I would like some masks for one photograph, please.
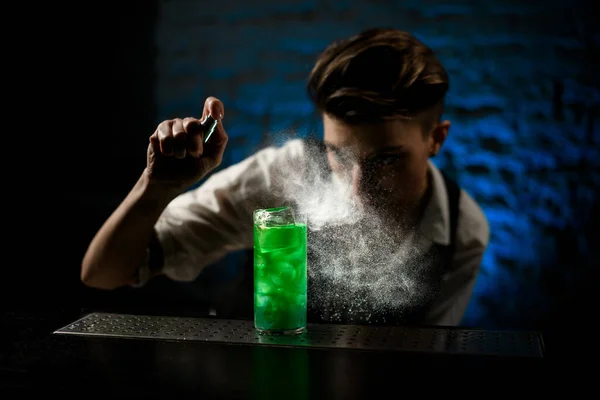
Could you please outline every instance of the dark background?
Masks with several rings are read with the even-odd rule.
[[[220,2],[188,1],[141,1],[109,5],[97,2],[61,9],[36,10],[35,40],[13,41],[12,60],[21,55],[29,61],[23,64],[28,91],[12,98],[14,110],[44,123],[17,124],[22,154],[13,151],[5,175],[30,168],[5,193],[14,206],[6,208],[8,244],[5,248],[4,307],[109,309],[185,313],[201,312],[235,290],[235,276],[244,255],[232,255],[218,268],[211,268],[193,284],[181,284],[160,279],[141,290],[96,291],[85,287],[79,281],[80,261],[94,233],[132,187],[144,167],[147,139],[162,119],[200,114],[204,99],[211,94],[222,99],[226,107],[226,128],[231,138],[222,168],[237,162],[268,144],[321,131],[304,92],[304,81],[318,52],[330,41],[376,25],[408,29],[433,48],[449,71],[451,86],[446,117],[453,123],[447,143],[434,162],[448,170],[483,207],[491,226],[491,242],[463,325],[486,328],[555,330],[589,323],[597,313],[595,291],[598,281],[598,193],[600,189],[600,105],[599,62],[600,35],[591,1],[522,2],[509,0],[460,2],[431,1],[254,1],[225,0]]]

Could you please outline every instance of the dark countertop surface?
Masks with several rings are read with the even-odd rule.
[[[0,380],[4,393],[27,394],[73,394],[83,390],[91,396],[103,394],[122,395],[129,397],[166,397],[191,395],[198,398],[258,398],[307,399],[322,398],[339,399],[372,397],[375,391],[399,390],[399,379],[409,386],[412,379],[404,379],[412,375],[434,380],[456,376],[462,379],[486,369],[519,378],[526,375],[529,383],[533,383],[535,377],[544,376],[550,366],[563,365],[547,358],[506,358],[490,356],[464,356],[453,354],[429,354],[406,352],[372,351],[349,349],[284,347],[210,342],[98,337],[52,334],[57,330],[87,314],[79,311],[4,311],[1,315],[2,335],[0,359]]]

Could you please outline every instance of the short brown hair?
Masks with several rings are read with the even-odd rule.
[[[407,32],[394,29],[370,29],[348,39],[334,42],[321,53],[309,77],[307,88],[309,96],[319,111],[324,112],[338,119],[351,123],[375,122],[395,118],[415,119],[420,118],[425,124],[432,125],[438,122],[441,116],[445,96],[449,87],[447,73],[431,49]]]

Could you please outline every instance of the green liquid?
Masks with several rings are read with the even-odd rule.
[[[254,226],[254,316],[255,326],[261,333],[299,333],[306,327],[307,307],[307,264],[306,260],[307,248],[307,229],[305,223],[285,226],[267,227]]]

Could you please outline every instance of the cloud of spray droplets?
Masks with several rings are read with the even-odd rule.
[[[305,162],[302,168],[295,166],[287,170],[280,171],[284,179],[284,195],[295,204],[298,213],[305,216],[309,229],[309,278],[313,288],[311,301],[326,311],[332,301],[342,306],[348,312],[364,316],[359,318],[369,320],[371,309],[410,308],[422,301],[429,294],[422,263],[416,265],[408,260],[420,255],[422,246],[418,245],[419,238],[409,233],[402,226],[391,224],[385,215],[378,215],[361,206],[353,197],[351,185],[344,180],[322,172],[324,157],[309,147],[305,147]],[[333,313],[327,317],[334,321],[341,316]]]

